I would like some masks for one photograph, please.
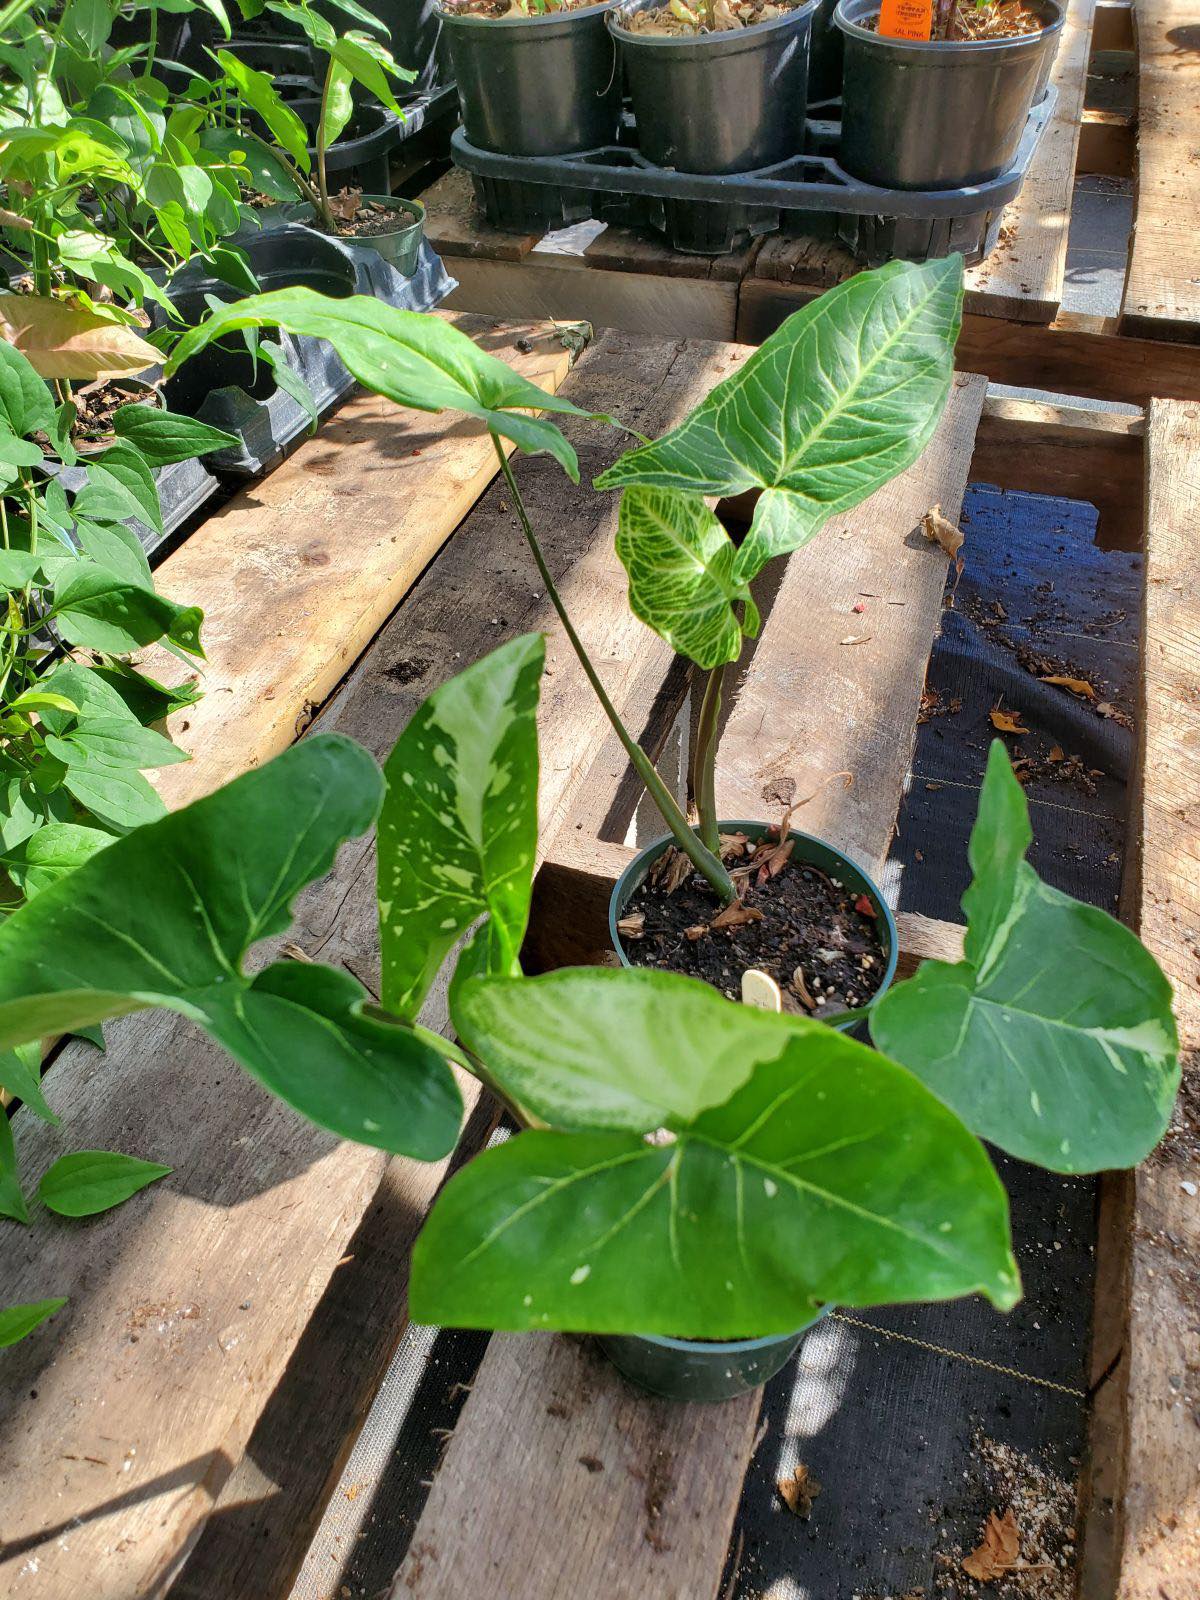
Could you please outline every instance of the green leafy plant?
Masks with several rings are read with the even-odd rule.
[[[268,0],[265,10],[293,23],[327,60],[319,95],[320,107],[314,134],[275,89],[269,75],[249,66],[230,50],[217,50],[215,58],[223,76],[214,97],[216,131],[207,137],[207,146],[237,160],[243,172],[253,173],[255,185],[276,198],[302,197],[311,204],[323,229],[336,234],[338,224],[330,203],[326,155],[351,122],[354,112],[353,87],[357,84],[387,109],[404,117],[392,83],[412,81],[416,74],[400,66],[371,30],[387,33],[385,25],[354,0],[334,0],[337,8],[365,26],[340,32],[324,14],[305,0]],[[247,144],[255,147],[260,159],[252,165]],[[269,139],[251,125],[255,117],[267,131]]]

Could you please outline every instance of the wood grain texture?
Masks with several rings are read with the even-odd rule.
[[[1121,317],[1122,332],[1200,344],[1200,241],[1195,220],[1200,212],[1200,39],[1195,8],[1190,0],[1139,0],[1135,12],[1138,64],[1138,115],[1136,205]]]
[[[392,1593],[392,1600],[449,1600],[483,1581],[494,1600],[557,1600],[564,1595],[611,1600],[716,1600],[740,1489],[751,1454],[759,1403],[757,1394],[714,1408],[668,1407],[630,1392],[573,1340],[531,1336],[495,1338],[488,1349]],[[936,500],[957,516],[986,385],[981,378],[958,377],[938,431],[918,464],[789,560],[751,665],[738,686],[718,765],[718,807],[728,816],[762,815],[763,756],[780,778],[793,774],[799,787],[838,765],[857,771],[865,793],[831,784],[800,818],[872,866],[887,850],[915,731],[920,688],[941,605],[945,565],[914,525]],[[835,654],[857,586],[884,589],[890,595],[907,599],[897,622],[881,623],[875,659]],[[601,898],[595,891],[626,853],[566,825],[558,849],[585,852],[574,864],[577,890],[589,883],[592,927]],[[655,1482],[659,1514],[647,1523],[648,1483]],[[558,900],[556,910],[579,916],[584,902]],[[620,771],[605,774],[603,798],[621,782]],[[541,947],[553,964],[550,933]]]
[[[475,210],[471,180],[466,173],[457,168],[452,167],[420,195],[426,210],[425,233],[435,251],[451,259],[451,268],[457,276],[460,257],[480,256],[491,259],[522,260],[539,240],[540,233],[532,231],[508,231],[493,227]]]
[[[959,374],[937,431],[918,463],[849,513],[832,517],[817,539],[789,557],[767,630],[737,686],[735,703],[722,736],[716,781],[717,814],[729,818],[777,815],[793,795],[793,825],[827,839],[872,872],[886,853],[912,748],[924,669],[941,614],[947,559],[922,533],[921,518],[936,502],[952,521],[958,518],[986,388],[985,379]],[[866,609],[859,615],[851,609],[861,600]]]
[[[967,309],[996,317],[1050,322],[1061,306],[1081,120],[1087,76],[1095,0],[1069,0],[1052,80],[1059,94],[1053,117],[1040,139],[1019,194],[1005,210],[1000,244],[992,255],[966,272]]]
[[[1200,808],[1200,696],[1197,691],[1197,663],[1200,659],[1200,562],[1195,541],[1200,518],[1200,406],[1152,402],[1147,417],[1147,526],[1140,767],[1142,796],[1135,901],[1140,934],[1175,986],[1175,1009],[1183,1045],[1184,1082],[1170,1131],[1157,1151],[1134,1175],[1126,1355],[1126,1462],[1119,1600],[1183,1600],[1200,1592]]]
[[[536,1335],[494,1337],[392,1591],[392,1600],[446,1600],[464,1594],[483,1594],[493,1600],[714,1600],[744,1473],[756,1432],[759,1398],[755,1393],[721,1405],[679,1405],[640,1395],[625,1384],[591,1341]]]
[[[110,1214],[67,1226],[41,1212],[31,1229],[3,1226],[6,1302],[70,1294],[67,1310],[6,1356],[0,1375],[1,1587],[16,1596],[133,1600],[163,1592],[200,1531],[379,1186],[387,1157],[322,1135],[268,1096],[183,1020],[149,1013],[113,1024],[107,1058],[73,1047],[71,1068],[56,1067],[53,1089],[63,1128],[32,1124],[18,1128],[27,1188],[64,1148],[117,1148],[174,1165],[174,1175]],[[548,665],[539,718],[544,752],[540,793],[541,836],[550,837],[574,804],[608,726],[542,595],[510,507],[497,486],[469,517],[321,719],[321,726],[351,732],[382,756],[426,694],[455,670],[516,633],[542,627],[548,634]],[[548,458],[520,463],[533,513],[545,530],[549,561],[618,707],[637,683],[644,632],[623,603],[624,581],[613,547],[616,502],[572,487]],[[671,426],[705,393],[728,362],[725,351],[613,335],[589,351],[571,390],[576,401],[657,433]],[[377,965],[372,845],[359,840],[344,850],[332,874],[299,897],[291,938],[310,956],[347,967],[373,988]],[[391,1202],[413,1234],[439,1178],[437,1168],[402,1163]],[[618,453],[624,440],[599,424],[571,424],[586,482]],[[289,1474],[307,1480],[284,1510],[297,1517],[314,1508],[335,1467],[306,1460],[301,1474],[293,1445]],[[256,1570],[243,1537],[240,1559],[217,1559],[215,1595],[270,1593],[241,1583]],[[361,1308],[371,1339],[396,1341],[402,1328],[394,1301],[382,1296]],[[242,1484],[265,1502],[281,1492],[251,1475]]]
[[[239,492],[157,568],[156,581],[161,592],[204,609],[204,699],[170,721],[174,741],[197,758],[151,775],[160,793],[171,808],[187,803],[282,750],[297,738],[496,473],[494,449],[484,426],[457,413],[426,414],[400,408],[376,396],[359,394],[270,475]],[[567,374],[573,356],[553,329],[525,324],[501,330],[480,319],[451,318],[530,379],[553,391]],[[174,682],[182,675],[177,659],[156,648],[143,658],[152,674]]]

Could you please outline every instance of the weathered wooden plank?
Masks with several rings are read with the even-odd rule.
[[[1121,332],[1195,344],[1200,342],[1200,244],[1195,221],[1200,211],[1200,57],[1195,38],[1195,9],[1189,0],[1138,0],[1135,16],[1138,62],[1137,192],[1134,224],[1121,316]]]
[[[296,739],[495,474],[495,453],[485,427],[454,413],[431,415],[402,410],[374,395],[357,395],[267,477],[242,490],[199,527],[157,570],[161,592],[204,608],[204,699],[171,722],[172,738],[196,757],[152,775],[169,806],[182,805],[277,753]],[[481,319],[454,317],[454,321],[532,380],[554,390],[570,369],[572,354],[555,329],[525,324],[501,330]],[[146,654],[147,668],[170,682],[181,677],[179,663],[161,650]]]
[[[114,1024],[107,1059],[79,1054],[69,1072],[57,1067],[54,1091],[64,1128],[20,1128],[25,1180],[31,1184],[64,1147],[117,1147],[174,1164],[175,1175],[106,1216],[73,1228],[43,1216],[27,1231],[8,1223],[2,1237],[8,1300],[69,1293],[72,1303],[55,1321],[5,1357],[0,1383],[9,1429],[0,1452],[6,1563],[0,1569],[15,1594],[37,1577],[37,1594],[124,1600],[161,1593],[185,1557],[246,1444],[335,1268],[378,1189],[386,1157],[321,1135],[270,1098],[179,1019],[145,1015]],[[542,697],[541,827],[548,839],[574,802],[607,725],[555,623],[499,486],[460,529],[320,723],[355,735],[382,756],[425,694],[460,666],[518,631],[546,629],[550,667]],[[629,615],[612,540],[616,503],[573,488],[547,458],[520,465],[534,513],[544,530],[551,565],[618,706],[639,680],[644,629]],[[728,351],[613,335],[591,350],[572,387],[575,400],[657,434],[677,421],[728,366]],[[300,897],[292,937],[309,956],[344,965],[372,985],[376,968],[372,847],[361,840],[344,852],[333,874]],[[243,1537],[237,1557],[218,1559],[216,1594],[267,1594],[297,1551],[257,1556]],[[392,1168],[390,1204],[411,1238],[440,1175],[436,1168],[403,1162]],[[317,1460],[310,1439],[303,1473],[293,1450],[286,1481],[302,1480],[279,1504],[299,1524],[317,1505],[337,1462]],[[402,1330],[402,1279],[363,1308],[365,1366]],[[599,424],[572,424],[586,482],[625,442]],[[251,1496],[270,1501],[280,1485],[255,1486],[252,1472],[242,1483]],[[253,1578],[258,1558],[270,1569],[261,1589]]]
[[[734,1514],[755,1433],[760,1398],[754,1394],[717,1408],[669,1407],[635,1395],[566,1338],[506,1338],[492,1340],[393,1590],[393,1600],[447,1600],[485,1577],[492,1593],[530,1600],[559,1600],[560,1595],[605,1595],[607,1600],[715,1600]],[[872,864],[886,852],[908,762],[925,665],[940,609],[945,567],[915,524],[935,501],[957,516],[986,385],[980,378],[958,376],[943,421],[919,464],[790,558],[756,653],[742,681],[724,737],[717,801],[728,816],[763,815],[762,781],[794,779],[798,796],[838,767],[854,769],[866,794],[829,784],[802,814],[803,823]],[[837,648],[851,602],[852,584],[906,599],[906,606],[889,608],[902,620],[880,622],[874,661]],[[603,1471],[579,1463],[582,1456],[603,1463]],[[651,1498],[658,1513],[646,1521]]]
[[[1200,518],[1200,406],[1153,402],[1148,410],[1146,571],[1140,728],[1141,812],[1135,822],[1138,865],[1133,898],[1141,936],[1173,982],[1184,1060],[1184,1082],[1171,1129],[1160,1148],[1134,1173],[1126,1359],[1126,1456],[1119,1600],[1161,1600],[1200,1593],[1200,1142],[1200,789],[1200,699],[1197,694],[1197,664],[1200,659],[1200,564],[1195,541]]]
[[[1019,322],[967,312],[955,357],[962,369],[982,373],[996,383],[1145,406],[1154,397],[1200,399],[1200,350],[1193,346],[1118,335],[1118,319],[1063,311],[1049,324]],[[797,308],[820,292],[818,288],[753,276],[741,284],[736,338],[743,343],[760,344]]]
[[[491,259],[522,260],[538,241],[541,233],[532,231],[506,231],[492,226],[475,211],[470,178],[465,172],[453,167],[420,196],[426,210],[425,233],[433,248],[441,255],[450,258],[450,270],[457,276],[461,257],[481,256]]]
[[[1043,133],[1018,197],[1006,208],[1000,244],[991,256],[966,272],[968,309],[996,317],[1050,322],[1061,306],[1080,127],[1087,75],[1095,0],[1069,0],[1052,80],[1059,94],[1052,120]]]

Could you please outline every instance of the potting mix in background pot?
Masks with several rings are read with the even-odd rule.
[[[536,11],[500,0],[442,0],[440,13],[467,139],[482,149],[520,156],[546,156],[583,151],[614,142],[621,113],[621,82],[614,43],[606,27],[606,16],[617,0],[588,5],[560,4]]]
[[[818,0],[800,0],[795,6],[755,0],[695,0],[694,7],[679,3],[669,7],[652,0],[615,8],[609,18],[628,83],[639,150],[651,163],[689,173],[736,173],[773,165],[804,151],[810,27]]]
[[[987,182],[1005,172],[1014,160],[1031,108],[1045,92],[1063,24],[1064,10],[1057,0],[1024,0],[1018,5],[952,6],[936,13],[933,38],[884,37],[879,31],[879,0],[839,0],[834,20],[844,39],[841,137],[839,159],[851,175],[881,186],[900,189],[948,189]]]

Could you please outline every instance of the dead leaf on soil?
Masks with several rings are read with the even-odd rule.
[[[1057,763],[1062,762],[1065,758],[1065,753],[1062,747],[1054,744],[1048,753],[1047,760],[1053,763]]]
[[[1095,708],[1098,714],[1104,718],[1114,720],[1120,725],[1127,728],[1133,728],[1132,720],[1127,713],[1109,702],[1099,702]]]
[[[754,908],[746,906],[740,901],[735,901],[723,909],[710,923],[710,930],[732,928],[762,920],[762,912]]]
[[[873,918],[877,918],[877,909],[868,896],[864,893],[857,898],[854,904],[854,909],[860,914]]]
[[[330,210],[336,219],[348,222],[354,221],[362,201],[362,189],[348,187],[330,197],[329,204]]]
[[[739,859],[745,854],[749,843],[748,836],[740,833],[719,835],[720,855],[723,862]]]
[[[922,519],[922,527],[926,538],[931,542],[937,543],[949,559],[956,559],[966,537],[959,528],[943,515],[939,504],[934,506]]]
[[[857,636],[852,635],[844,638],[839,641],[840,646],[852,646],[862,644],[870,641],[873,636],[869,635]]]
[[[994,727],[1000,732],[1021,735],[1028,731],[1021,722],[1022,713],[1015,711],[1010,711],[997,707],[991,710],[990,719]]]
[[[688,877],[692,870],[692,864],[686,855],[675,846],[671,846],[658,859],[650,873],[650,881],[668,896],[674,893]]]
[[[775,846],[759,866],[756,882],[760,885],[779,874],[792,854],[796,840],[790,837]]]
[[[816,1010],[816,1000],[808,989],[805,980],[802,968],[798,965],[793,972],[792,981],[792,986],[798,996],[807,1009],[811,1012]]]
[[[636,912],[617,920],[617,932],[626,938],[635,939],[643,937],[644,931],[645,914],[641,912]]]
[[[694,942],[705,936],[709,931],[708,925],[704,924],[697,924],[689,927],[684,930],[685,936],[688,940]]]
[[[1096,697],[1096,692],[1092,684],[1086,680],[1060,675],[1053,675],[1040,678],[1043,683],[1063,687],[1078,696],[1094,701]]]
[[[795,1467],[792,1477],[777,1481],[777,1490],[790,1511],[802,1519],[807,1520],[811,1513],[814,1499],[821,1493],[822,1485],[801,1462]]]
[[[1011,1571],[1017,1563],[1019,1555],[1019,1532],[1013,1512],[1009,1507],[1002,1520],[993,1510],[988,1516],[980,1545],[962,1560],[962,1569],[970,1577],[979,1582],[987,1582],[1002,1576]]]

